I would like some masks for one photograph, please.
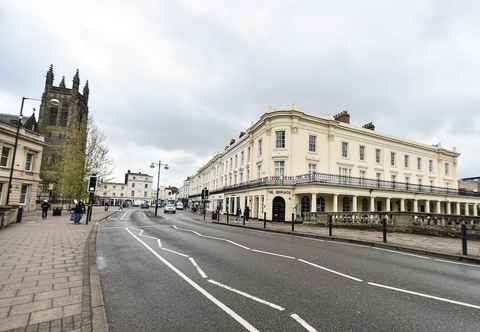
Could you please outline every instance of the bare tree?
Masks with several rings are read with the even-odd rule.
[[[106,143],[106,136],[96,125],[92,118],[89,117],[87,131],[87,140],[85,158],[86,156],[85,165],[85,174],[88,176],[95,173],[97,177],[108,181],[112,173],[113,162],[109,156],[109,149]]]

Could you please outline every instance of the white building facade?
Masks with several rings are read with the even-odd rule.
[[[250,217],[279,221],[288,221],[306,212],[381,211],[397,211],[448,214],[479,215],[480,196],[476,193],[458,189],[457,169],[459,153],[437,146],[423,144],[378,133],[371,123],[361,127],[350,125],[350,115],[346,112],[342,112],[333,117],[308,115],[295,109],[280,109],[267,112],[254,124],[234,140],[189,179],[189,197],[194,202],[199,200],[202,188],[208,188],[210,193],[207,206],[209,210],[219,209],[225,213],[239,214],[244,211],[246,205],[250,208]]]
[[[97,195],[101,204],[110,203],[108,204],[117,206],[124,204],[133,205],[139,202],[151,202],[153,198],[152,193],[152,184],[153,176],[139,172],[134,174],[130,170],[125,174],[125,178],[124,182],[100,182],[97,189]]]

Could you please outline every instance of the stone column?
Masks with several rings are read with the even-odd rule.
[[[430,213],[430,202],[431,201],[427,200],[425,202],[425,211],[426,213]]]
[[[465,216],[469,216],[469,208],[470,204],[469,203],[465,203]]]
[[[413,201],[413,211],[414,213],[418,213],[418,201],[419,200],[415,199]]]
[[[458,215],[462,214],[461,213],[461,207],[460,202],[456,202],[456,209],[455,213]]]
[[[338,196],[339,195],[335,194],[333,196],[333,211],[331,212],[338,212]]]
[[[441,201],[437,201],[436,206],[436,212],[437,214],[441,214]]]
[[[352,196],[352,212],[357,212],[357,196]]]
[[[478,207],[477,204],[473,204],[473,216],[477,217],[478,215],[478,209],[477,211]]]
[[[391,200],[388,196],[386,199],[386,210],[384,211],[389,212],[391,211]]]
[[[400,199],[400,212],[405,212],[405,199],[401,198],[403,199]]]
[[[317,195],[316,193],[312,193],[311,198],[311,212],[316,212],[317,210],[316,204],[317,202]]]
[[[450,216],[451,212],[451,203],[452,202],[448,201],[446,203],[447,211],[446,209],[447,214],[449,214]]]
[[[370,212],[374,212],[375,210],[375,198],[374,196],[370,196]]]

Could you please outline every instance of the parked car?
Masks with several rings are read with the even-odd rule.
[[[174,203],[172,202],[167,202],[167,203],[164,208],[164,213],[171,213],[175,214],[176,212],[176,207]]]
[[[148,202],[143,202],[145,203],[142,203],[140,207],[143,209],[149,209],[150,207]]]
[[[179,201],[179,202],[176,203],[176,209],[179,210],[183,210],[184,208],[183,203]]]

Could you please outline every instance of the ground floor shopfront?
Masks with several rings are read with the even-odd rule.
[[[235,215],[243,215],[247,206],[249,210],[249,217],[277,221],[289,221],[293,218],[297,219],[307,212],[401,212],[447,214],[474,216],[480,216],[480,197],[475,197],[459,195],[439,195],[428,193],[417,193],[394,191],[315,185],[297,186],[284,186],[248,189],[211,194],[205,206],[208,211],[218,211]],[[201,205],[200,197],[190,198],[193,204]]]

